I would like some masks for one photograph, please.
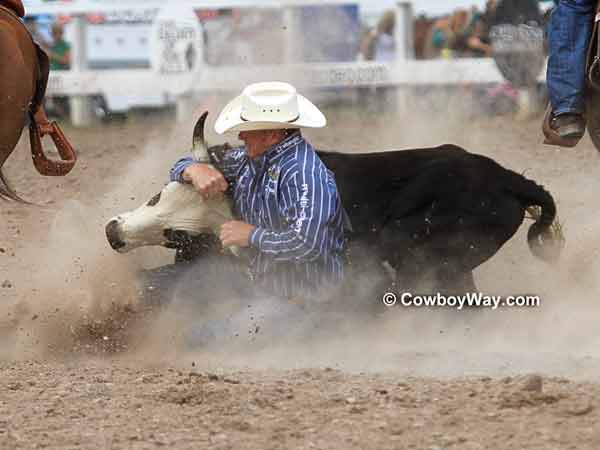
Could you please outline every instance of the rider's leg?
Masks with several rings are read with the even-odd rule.
[[[579,139],[585,131],[585,123],[582,117],[585,106],[584,96],[586,55],[592,28],[596,4],[596,0],[561,0],[551,16],[549,34],[549,58],[547,80],[550,99],[555,119],[552,127],[561,137]]]

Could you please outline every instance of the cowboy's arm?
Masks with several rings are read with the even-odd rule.
[[[208,164],[198,162],[190,156],[177,161],[171,171],[170,175],[171,181],[192,184],[197,191],[201,194],[203,198],[208,199],[217,197],[227,190],[228,185],[225,179],[221,173]]]
[[[191,156],[181,158],[174,164],[170,170],[170,181],[184,183],[188,182],[184,177],[185,170],[194,165],[198,165],[202,164],[198,162]]]
[[[226,180],[228,184],[233,185],[237,177],[239,170],[245,161],[245,153],[242,147],[230,150],[223,155],[220,167],[220,172]],[[207,164],[200,163],[192,156],[188,156],[180,159],[174,164],[170,171],[170,180],[183,183],[190,182],[189,170],[187,174],[185,170],[194,165],[198,166],[211,167]]]
[[[326,173],[313,172],[304,170],[300,167],[295,173],[289,176],[287,181],[283,182],[281,188],[282,196],[280,206],[281,212],[289,226],[284,231],[275,231],[260,227],[255,228],[249,239],[251,246],[266,254],[271,255],[276,261],[312,261],[323,255],[327,250],[325,243],[328,225],[335,214],[335,208],[337,204],[335,193],[328,187]]]

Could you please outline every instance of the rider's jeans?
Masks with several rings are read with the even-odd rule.
[[[592,29],[596,4],[596,0],[560,0],[558,6],[552,11],[549,27],[549,57],[547,77],[547,83],[552,107],[555,115],[567,113],[584,113],[584,100],[586,55]]]

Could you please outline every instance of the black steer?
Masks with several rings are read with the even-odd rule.
[[[349,237],[351,250],[359,242],[362,248],[375,253],[377,260],[386,261],[397,271],[399,288],[406,289],[426,285],[453,290],[473,289],[472,270],[493,256],[515,233],[524,220],[526,209],[537,206],[542,212],[528,231],[528,243],[533,253],[543,259],[555,259],[561,243],[550,231],[556,216],[556,208],[552,197],[543,187],[515,172],[504,168],[488,157],[470,153],[455,145],[444,145],[436,148],[357,154],[347,154],[319,151],[320,158],[335,175],[340,194],[354,229]]]
[[[557,214],[553,197],[543,187],[519,174],[503,167],[490,158],[469,152],[455,145],[443,145],[435,148],[365,153],[343,153],[324,151],[317,152],[322,161],[335,175],[340,195],[352,225],[352,230],[348,235],[350,261],[354,264],[365,261],[386,262],[396,271],[398,287],[405,290],[423,288],[459,291],[474,289],[472,271],[493,256],[516,232],[522,223],[529,208],[538,207],[541,212],[529,229],[527,239],[532,253],[543,260],[555,260],[562,245],[562,240],[550,231]],[[225,145],[209,147],[209,154],[217,167],[222,156],[230,147]]]

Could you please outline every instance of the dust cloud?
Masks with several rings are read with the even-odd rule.
[[[74,351],[105,351],[122,350],[124,343],[109,341],[108,334],[125,335],[134,312],[139,310],[140,285],[137,278],[140,270],[165,264],[170,261],[166,249],[148,248],[124,258],[111,250],[104,235],[104,226],[110,217],[145,202],[167,182],[169,165],[177,154],[184,154],[190,147],[191,137],[179,139],[181,130],[169,120],[161,123],[160,133],[145,135],[143,130],[152,123],[143,119],[144,123],[126,127],[98,127],[93,133],[116,133],[121,139],[112,136],[108,141],[92,143],[84,139],[76,144],[80,151],[80,161],[73,174],[60,185],[49,187],[46,179],[38,179],[36,174],[27,174],[33,182],[26,185],[24,197],[40,205],[40,199],[54,194],[60,200],[50,199],[47,206],[2,205],[2,211],[18,234],[0,236],[7,258],[4,276],[11,287],[0,292],[3,298],[0,308],[0,329],[4,338],[0,351],[4,357],[21,358],[43,355],[64,356]]]
[[[9,175],[26,198],[47,203],[42,210],[2,203],[0,212],[8,227],[0,232],[2,278],[11,282],[0,291],[0,359],[83,357],[91,353],[146,364],[172,363],[214,369],[236,367],[267,368],[330,367],[359,372],[390,371],[427,376],[458,376],[481,373],[498,375],[532,371],[589,378],[600,374],[597,327],[599,283],[597,278],[600,222],[594,209],[600,186],[600,163],[588,139],[575,150],[559,151],[540,145],[539,117],[517,120],[511,112],[494,118],[471,89],[431,89],[399,94],[396,90],[363,88],[316,95],[314,101],[324,105],[329,127],[305,132],[316,148],[355,152],[432,146],[450,142],[492,157],[504,165],[542,183],[554,194],[568,241],[561,260],[553,267],[533,258],[526,244],[527,221],[516,236],[491,260],[476,271],[476,281],[482,292],[493,295],[532,294],[541,296],[540,308],[515,310],[385,309],[368,289],[370,274],[363,274],[366,289],[340,301],[333,314],[310,314],[290,324],[285,316],[272,316],[253,334],[254,318],[242,307],[237,318],[237,336],[200,349],[185,345],[184,331],[208,321],[207,315],[185,316],[169,307],[149,312],[139,298],[146,288],[140,281],[139,271],[172,263],[171,251],[147,247],[122,256],[111,251],[102,232],[105,222],[114,215],[137,207],[161,189],[171,163],[189,150],[193,121],[205,107],[211,112],[208,128],[233,92],[198,98],[187,122],[176,125],[171,117],[136,117],[123,126],[98,126],[85,130],[67,130],[80,152],[80,163],[70,178],[56,182],[42,179],[31,170],[24,141],[9,166]],[[264,30],[257,45],[247,44],[261,52],[237,63],[265,62],[266,54],[284,57],[278,30]],[[270,298],[252,307],[266,317],[275,307]],[[375,305],[364,313],[354,305],[363,301]],[[210,145],[223,142],[211,131],[207,135]],[[312,53],[310,59],[319,61],[320,55]],[[226,302],[217,296],[210,302]],[[314,93],[301,91],[311,99]]]
[[[236,331],[225,340],[201,349],[188,346],[182,334],[210,320],[208,315],[184,316],[169,308],[149,312],[140,301],[140,270],[170,264],[173,255],[168,250],[144,248],[123,256],[112,252],[105,240],[102,226],[112,216],[139,206],[162,187],[170,164],[189,149],[191,122],[179,125],[161,118],[156,136],[143,138],[143,125],[125,140],[134,142],[129,153],[100,145],[81,157],[86,170],[75,176],[82,177],[74,195],[70,186],[60,187],[60,193],[71,192],[56,208],[21,210],[19,206],[3,205],[3,213],[15,208],[21,213],[7,215],[20,226],[20,235],[5,237],[19,240],[14,266],[7,268],[7,278],[14,282],[0,309],[3,358],[63,357],[97,354],[136,361],[189,364],[189,360],[212,369],[226,367],[288,368],[330,366],[350,371],[396,371],[404,373],[449,376],[476,373],[500,374],[527,371],[541,371],[581,377],[599,373],[597,342],[594,331],[599,310],[594,298],[600,286],[597,281],[598,223],[590,206],[599,180],[593,163],[596,157],[589,142],[584,142],[579,154],[558,152],[538,144],[536,121],[514,122],[511,117],[474,119],[476,126],[464,127],[470,112],[445,115],[434,109],[437,121],[416,110],[410,115],[395,113],[378,116],[371,105],[365,109],[334,106],[326,108],[330,126],[326,131],[309,131],[308,137],[317,147],[347,151],[368,151],[409,147],[421,139],[421,146],[452,142],[490,156],[544,184],[556,196],[568,243],[558,264],[554,267],[533,258],[527,246],[525,233],[529,223],[493,258],[476,271],[476,281],[482,292],[493,295],[538,294],[543,302],[539,308],[514,310],[386,309],[368,291],[369,274],[363,274],[366,289],[352,298],[339,300],[335,313],[319,316],[310,312],[281,331],[282,316],[261,322],[259,333],[250,333],[255,321],[241,308]],[[94,167],[94,160],[109,151],[117,171]],[[354,308],[358,300],[378,306],[363,313]],[[263,304],[253,304],[254,311],[269,311],[274,303],[266,298]],[[123,129],[98,129],[104,136],[121,135]],[[43,185],[27,192],[33,196],[49,188]],[[224,100],[213,97],[211,107],[217,110]],[[223,142],[211,133],[207,133],[210,144]],[[223,297],[210,300],[225,303]],[[95,185],[85,182],[101,180]]]

